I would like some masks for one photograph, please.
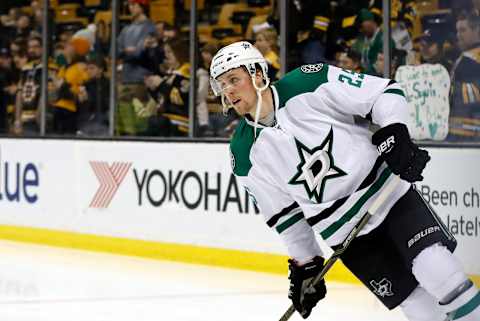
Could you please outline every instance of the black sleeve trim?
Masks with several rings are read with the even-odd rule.
[[[392,79],[392,81],[391,79],[387,85],[387,87],[396,83],[398,83],[396,81]]]
[[[393,88],[391,89],[386,89],[388,90],[384,91],[384,95],[386,93],[395,94],[405,97],[405,95],[403,91],[404,90]]]

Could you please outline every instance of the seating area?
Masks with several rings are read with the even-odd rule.
[[[381,41],[382,21],[381,1],[370,1],[370,6],[364,7],[359,1],[349,0],[339,7],[338,1],[317,2],[300,1],[294,6],[288,7],[286,12],[290,22],[286,34],[280,37],[280,22],[278,2],[271,0],[197,0],[195,4],[197,23],[199,65],[207,70],[212,55],[221,47],[240,40],[249,40],[261,51],[269,64],[269,78],[273,80],[280,79],[282,73],[304,64],[328,63],[361,73],[383,76],[385,72]],[[120,31],[131,32],[130,44],[117,46],[117,67],[118,75],[130,74],[122,68],[130,63],[130,57],[125,58],[124,52],[132,53],[134,63],[156,75],[164,75],[171,72],[167,64],[165,45],[173,44],[175,39],[185,43],[175,49],[183,65],[189,62],[188,47],[184,46],[190,39],[192,0],[118,0],[118,34],[112,35],[112,0],[4,0],[12,2],[7,12],[4,8],[1,22],[8,30],[3,40],[6,55],[14,58],[13,53],[17,53],[16,62],[21,63],[27,55],[25,42],[29,35],[41,35],[44,24],[42,18],[42,2],[48,1],[50,10],[48,27],[52,51],[50,57],[58,66],[68,66],[66,56],[71,48],[68,41],[76,35],[89,41],[93,46],[88,59],[106,60],[105,74],[108,80],[112,66],[111,43],[125,40]],[[470,47],[460,44],[457,25],[460,18],[466,19],[466,13],[478,17],[480,13],[480,0],[463,6],[454,0],[391,0],[391,14],[392,44],[390,78],[402,65],[440,64],[450,72],[456,60]],[[465,101],[476,100],[478,90],[465,81],[461,97]],[[287,58],[280,60],[280,51],[287,38]],[[213,108],[208,107],[210,112],[221,114],[218,101]],[[136,25],[146,21],[148,29]],[[83,52],[81,45],[77,40],[76,49]],[[136,82],[144,85],[144,79],[140,78]],[[145,37],[138,37],[139,29]],[[367,42],[372,49],[365,50]],[[135,48],[143,48],[136,51],[131,51]]]
[[[196,2],[199,21],[198,30],[200,42],[216,43],[221,45],[241,39],[253,39],[252,29],[253,25],[264,22],[273,9],[273,0],[244,0],[233,3],[221,1],[212,2],[200,0]],[[107,24],[111,24],[112,14],[110,8],[110,1],[98,0],[69,1],[49,0],[56,24],[64,26],[60,30],[69,29],[79,29],[84,27],[89,23],[97,23],[101,21]],[[181,2],[173,0],[152,0],[149,4],[150,11],[149,16],[153,22],[162,21],[178,28],[183,32],[189,32],[189,20],[191,1],[187,0]],[[120,20],[125,22],[130,20],[126,1],[120,1]],[[31,7],[23,7],[22,11],[28,12]]]

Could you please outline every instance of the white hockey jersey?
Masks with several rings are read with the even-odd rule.
[[[354,123],[354,115],[372,119],[373,123],[383,126],[398,122],[404,123],[407,118],[407,103],[400,86],[391,80],[357,73],[324,64],[303,66],[290,72],[272,86],[277,124],[272,127],[259,126],[255,137],[253,123],[245,118],[239,124],[231,141],[230,148],[234,173],[258,206],[268,225],[279,233],[286,245],[290,256],[300,261],[322,254],[313,234],[318,232],[330,247],[340,244],[372,203],[392,175],[386,164],[378,157],[377,149],[371,142],[371,131]],[[392,206],[411,186],[402,180],[388,199],[360,233],[365,234],[377,227],[384,219]]]

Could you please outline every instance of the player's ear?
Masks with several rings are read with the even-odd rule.
[[[263,74],[260,68],[257,68],[256,70],[255,77],[257,85],[263,85],[264,83]]]

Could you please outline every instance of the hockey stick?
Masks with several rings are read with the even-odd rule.
[[[329,259],[328,259],[320,273],[311,281],[306,292],[310,290],[314,291],[314,286],[322,280],[326,274],[334,264],[347,249],[351,242],[358,234],[385,201],[395,188],[400,181],[399,177],[394,174],[390,181],[383,189],[379,195],[361,219],[350,232],[342,244],[341,248],[335,251]],[[293,304],[292,303],[288,309],[278,321],[288,321],[295,311]]]

